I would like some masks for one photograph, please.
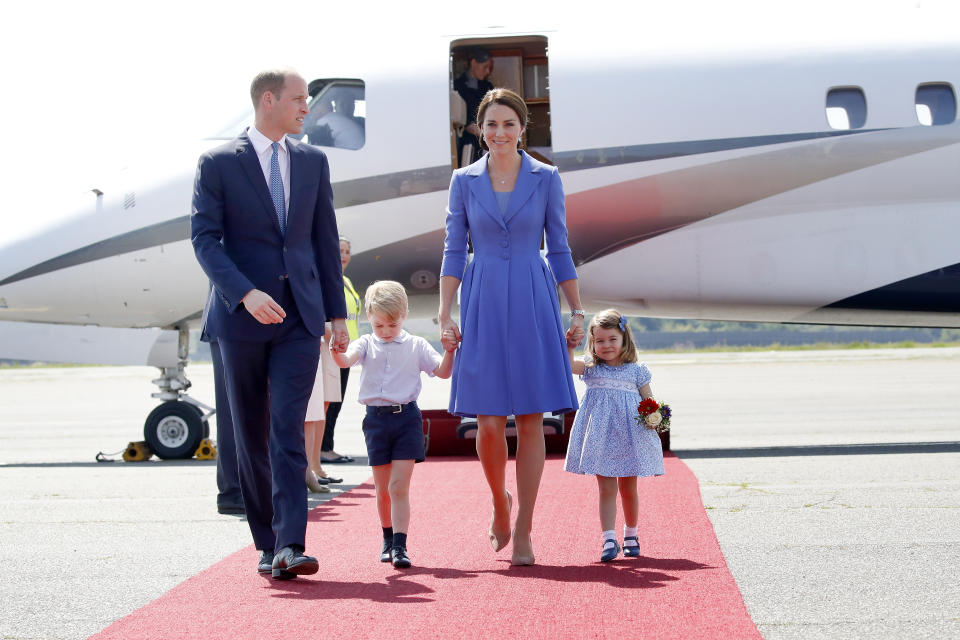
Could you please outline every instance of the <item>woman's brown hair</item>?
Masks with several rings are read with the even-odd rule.
[[[499,104],[507,107],[514,111],[518,117],[521,126],[525,133],[528,124],[529,112],[527,106],[522,97],[510,90],[505,88],[494,88],[486,93],[479,106],[477,112],[477,119],[476,124],[483,131],[483,122],[486,110],[491,104]],[[480,144],[483,149],[488,150],[486,143],[482,135],[480,139]],[[521,136],[519,147],[524,147],[523,139]]]

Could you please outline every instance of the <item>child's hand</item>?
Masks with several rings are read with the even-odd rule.
[[[441,342],[445,351],[452,352],[457,349],[458,345],[455,335],[452,329],[443,330],[441,337]]]
[[[568,336],[567,339],[567,345],[569,349],[574,349],[579,345],[582,340],[580,339],[572,339],[574,338]]]

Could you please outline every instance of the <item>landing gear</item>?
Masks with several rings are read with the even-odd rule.
[[[201,414],[191,405],[182,401],[168,401],[155,408],[147,417],[144,428],[144,437],[151,450],[159,457],[165,459],[183,459],[192,457],[203,438],[204,424]]]
[[[215,413],[214,409],[185,394],[192,384],[185,376],[185,368],[188,362],[189,346],[189,331],[185,328],[179,328],[178,361],[177,367],[161,367],[161,377],[151,381],[160,387],[160,391],[150,395],[163,401],[161,405],[152,410],[144,423],[144,438],[153,453],[163,459],[183,459],[192,457],[202,440],[209,436],[209,417]]]

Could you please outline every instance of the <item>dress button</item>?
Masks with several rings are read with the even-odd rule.
[[[501,246],[505,248],[508,247],[509,244],[507,240],[503,240],[502,242],[501,240]]]

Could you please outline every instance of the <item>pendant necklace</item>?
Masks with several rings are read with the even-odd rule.
[[[506,179],[501,179],[492,176],[492,171],[490,171],[491,175],[495,180],[499,180],[499,182],[501,185],[505,185],[506,183]],[[489,161],[488,164],[488,171],[490,167],[489,166]]]

